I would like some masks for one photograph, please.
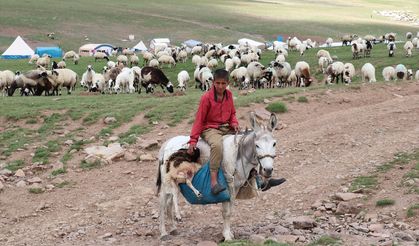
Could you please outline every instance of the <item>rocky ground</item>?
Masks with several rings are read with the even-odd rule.
[[[406,177],[406,173],[414,169],[419,157],[417,153],[419,146],[419,82],[408,83],[363,85],[338,89],[317,90],[289,97],[272,99],[285,101],[289,112],[279,115],[280,125],[275,133],[278,142],[275,175],[287,178],[287,182],[279,187],[259,194],[256,199],[236,201],[232,222],[235,238],[248,239],[256,243],[269,239],[292,244],[304,245],[325,235],[339,240],[344,245],[389,245],[396,244],[417,245],[419,241],[419,215],[408,217],[406,213],[409,207],[419,203],[418,187],[419,179]],[[113,161],[103,161],[91,156],[86,159],[89,164],[102,163],[101,167],[88,170],[80,168],[80,162],[94,149],[74,151],[72,159],[68,163],[67,173],[51,178],[51,170],[61,168],[60,160],[62,153],[55,153],[51,166],[32,165],[12,173],[3,167],[11,158],[0,160],[0,244],[5,245],[195,245],[204,241],[219,243],[222,239],[222,224],[221,209],[220,205],[190,206],[182,198],[180,203],[183,219],[178,226],[178,234],[165,241],[159,241],[158,222],[158,200],[154,193],[157,164],[155,160],[159,145],[165,140],[176,135],[189,133],[190,125],[186,121],[173,129],[160,122],[148,133],[140,137],[135,145],[124,146],[114,145],[115,155],[109,157]],[[245,115],[254,109],[263,115],[264,104],[254,104],[238,110],[238,117],[242,126],[249,125]],[[93,140],[89,147],[100,145],[101,141],[94,138],[95,130],[103,126],[102,122],[86,129],[77,138]],[[355,187],[357,177],[374,176],[377,183],[367,187]],[[377,168],[394,160],[395,153],[405,152],[403,161],[394,161],[390,169],[378,173]],[[16,153],[21,158],[30,158],[34,150],[32,145]],[[385,198],[393,200],[395,204],[382,207],[375,203]],[[301,103],[295,99],[299,96],[305,96],[309,103]],[[115,130],[115,134],[129,128],[130,123]],[[139,122],[145,119],[140,115],[132,121]],[[109,136],[108,141],[115,141],[117,137]],[[9,123],[2,120],[3,125]]]

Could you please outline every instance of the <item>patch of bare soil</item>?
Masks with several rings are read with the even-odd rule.
[[[279,115],[282,128],[274,133],[278,141],[275,175],[287,179],[286,183],[261,194],[257,199],[237,201],[233,215],[232,228],[236,238],[244,240],[257,233],[266,237],[295,239],[297,244],[305,244],[313,239],[326,234],[337,236],[343,240],[345,245],[378,245],[380,240],[396,240],[393,234],[384,239],[361,232],[357,235],[345,227],[343,220],[353,220],[355,216],[345,217],[323,212],[315,229],[307,230],[297,230],[288,222],[291,217],[312,213],[312,204],[321,199],[329,200],[334,193],[347,189],[355,176],[367,175],[375,170],[376,166],[392,159],[395,153],[409,151],[419,147],[419,82],[393,84],[366,84],[354,89],[347,88],[311,91],[303,94],[308,98],[308,103],[301,103],[296,100],[287,99],[288,112]],[[202,240],[220,241],[222,229],[221,205],[189,206],[182,197],[179,202],[184,220],[178,224],[179,234],[164,242],[159,241],[158,220],[158,199],[154,193],[157,162],[128,162],[121,160],[106,166],[88,171],[80,170],[79,164],[84,155],[80,150],[69,163],[68,173],[60,176],[68,185],[38,194],[29,193],[27,188],[16,187],[17,181],[32,178],[12,178],[2,183],[6,185],[0,196],[0,243],[8,245],[193,245]],[[374,201],[384,195],[396,200],[396,215],[388,220],[405,223],[410,227],[404,232],[417,237],[418,228],[417,219],[407,219],[401,210],[417,198],[417,194],[404,195],[398,185],[398,169],[388,173],[387,178],[380,178],[381,188],[368,200],[359,200],[366,211],[382,214],[387,212],[375,207]],[[142,135],[142,139],[163,141],[175,135],[189,135],[190,125],[186,121],[175,127],[169,127],[162,124],[157,126],[149,133]],[[248,125],[246,116],[251,110],[266,107],[262,104],[256,104],[238,109],[238,117],[242,126]],[[43,185],[51,184],[49,173],[39,174]],[[128,147],[131,151],[140,152],[139,143]],[[93,129],[85,130],[86,137],[100,126],[96,124]],[[158,149],[148,151],[157,157]],[[142,122],[142,115],[133,119]],[[117,130],[129,129],[128,124]],[[276,98],[272,100],[284,100],[284,98]]]

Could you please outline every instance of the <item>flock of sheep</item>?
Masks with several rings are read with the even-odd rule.
[[[296,37],[288,39],[286,43],[274,41],[272,49],[277,57],[266,66],[262,65],[259,61],[262,54],[262,49],[248,45],[231,45],[224,47],[220,44],[202,44],[191,48],[186,46],[170,46],[164,43],[156,45],[152,52],[146,51],[141,53],[143,62],[140,67],[140,59],[138,55],[129,49],[125,49],[119,54],[116,49],[110,54],[103,52],[95,52],[93,56],[95,61],[105,59],[107,62],[102,71],[94,71],[92,66],[88,65],[80,80],[78,74],[66,67],[66,62],[71,61],[77,65],[80,58],[76,52],[72,51],[66,52],[60,62],[51,61],[51,57],[47,55],[41,57],[34,55],[28,62],[36,64],[37,68],[24,73],[15,73],[9,70],[0,71],[0,90],[11,97],[17,88],[21,88],[21,95],[42,95],[45,91],[45,95],[56,95],[61,94],[61,88],[66,87],[69,94],[74,90],[78,80],[82,88],[88,91],[97,91],[103,93],[128,93],[141,92],[141,87],[145,88],[147,92],[153,91],[155,86],[160,85],[164,92],[165,88],[173,93],[172,84],[160,69],[164,66],[172,69],[179,62],[185,63],[190,58],[195,67],[193,78],[196,83],[195,87],[205,91],[211,87],[213,80],[212,71],[220,65],[230,72],[230,76],[234,86],[240,89],[249,88],[266,88],[296,86],[309,86],[313,80],[311,73],[310,65],[304,61],[297,62],[293,70],[287,60],[289,52],[298,52],[302,57],[307,49],[316,47],[316,43],[309,39],[301,41]],[[340,78],[341,83],[350,83],[355,75],[355,68],[353,64],[340,62],[325,49],[321,49],[316,53],[319,69],[325,75],[326,83],[338,83]],[[394,56],[396,49],[396,34],[389,33],[378,38],[371,35],[360,38],[354,35],[346,35],[341,38],[342,45],[351,45],[353,59],[370,56],[375,42],[387,42],[388,56]],[[413,69],[407,69],[402,63],[394,67],[385,67],[382,72],[385,81],[400,79],[413,79]],[[415,38],[410,32],[405,35],[407,40],[403,47],[407,57],[411,56],[414,48],[419,46],[419,33]],[[361,76],[363,81],[376,82],[375,69],[371,63],[365,63],[361,69]],[[182,70],[177,77],[179,90],[185,91],[191,78],[187,70]],[[333,44],[333,39],[329,38],[325,42],[328,47]],[[110,55],[116,57],[116,61],[110,61]],[[419,80],[419,70],[415,73],[415,78]]]

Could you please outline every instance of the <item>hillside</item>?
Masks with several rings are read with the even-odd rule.
[[[405,32],[419,30],[410,23],[397,21],[374,14],[374,10],[399,10],[419,13],[419,2],[406,0],[396,1],[371,1],[367,0],[347,1],[342,0],[294,1],[290,0],[248,1],[194,1],[190,0],[174,1],[159,0],[155,1],[128,1],[96,0],[88,1],[78,0],[70,1],[38,0],[16,1],[0,0],[0,51],[5,49],[17,35],[21,35],[33,46],[48,44],[58,44],[66,50],[75,49],[87,42],[100,43],[105,42],[120,46],[131,46],[135,44],[121,41],[128,38],[128,34],[135,34],[136,40],[148,41],[156,37],[167,37],[177,44],[188,39],[195,39],[210,42],[236,42],[237,38],[248,37],[263,41],[274,41],[277,35],[287,36],[295,35],[321,41],[330,36],[337,39],[344,33],[349,33],[382,35],[387,32],[397,32],[403,37]],[[57,40],[49,40],[45,35],[51,32],[56,32]],[[85,40],[86,35],[90,40]]]

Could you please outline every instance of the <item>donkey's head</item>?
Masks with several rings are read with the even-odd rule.
[[[274,159],[276,155],[276,141],[273,136],[272,132],[276,127],[277,123],[277,119],[275,114],[271,114],[270,118],[267,124],[263,124],[259,122],[256,118],[255,114],[252,112],[250,116],[250,121],[251,125],[255,132],[254,148],[255,152],[255,157],[260,166],[260,174],[267,178],[271,177],[273,170]]]

